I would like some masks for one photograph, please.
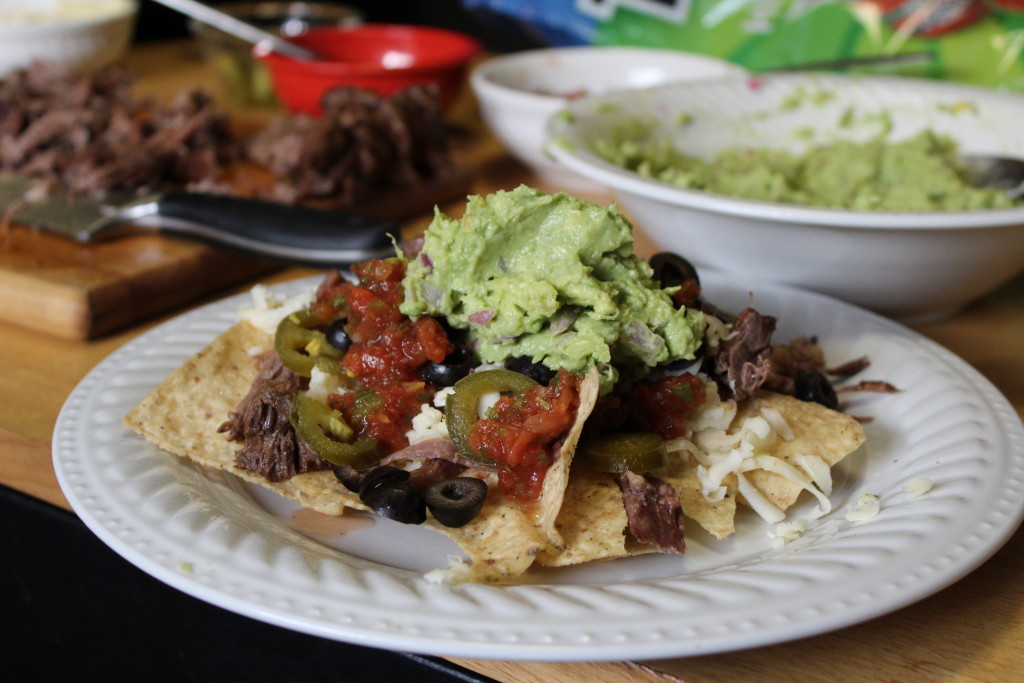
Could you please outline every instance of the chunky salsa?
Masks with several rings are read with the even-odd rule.
[[[681,375],[664,377],[656,381],[641,383],[634,388],[633,394],[636,410],[648,420],[650,430],[667,440],[685,436],[687,429],[687,421],[692,414],[706,402],[707,398],[704,381],[695,375],[687,373]]]
[[[499,487],[513,498],[524,501],[536,500],[540,496],[545,475],[550,465],[555,442],[566,434],[574,419],[579,401],[579,388],[580,376],[560,369],[547,387],[540,385],[520,393],[502,396],[488,412],[486,419],[477,420],[470,432],[468,441],[474,450],[497,463],[499,470]]]
[[[344,417],[360,434],[378,439],[384,452],[392,452],[409,445],[405,434],[411,427],[411,420],[437,389],[423,380],[422,368],[429,362],[441,363],[455,348],[436,319],[425,317],[413,321],[398,311],[398,306],[404,298],[402,283],[406,265],[397,258],[369,261],[352,266],[355,283],[342,280],[322,287],[312,308],[313,314],[323,319],[345,319],[344,330],[351,342],[340,361],[344,371],[359,382],[357,390],[328,396],[328,404],[341,412]]]

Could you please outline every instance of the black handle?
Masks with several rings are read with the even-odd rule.
[[[341,265],[395,254],[392,239],[400,240],[400,230],[397,222],[357,214],[212,194],[168,192],[157,199],[158,227],[171,232],[178,232],[282,261],[315,265]]]

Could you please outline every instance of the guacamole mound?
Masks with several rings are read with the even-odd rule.
[[[621,372],[640,377],[652,367],[675,360],[693,358],[706,326],[702,313],[675,308],[669,293],[652,280],[651,267],[633,254],[632,224],[613,207],[601,207],[561,193],[549,195],[523,185],[514,190],[469,198],[464,217],[455,220],[438,211],[425,234],[421,253],[408,263],[402,312],[413,317],[423,315],[444,316],[452,327],[467,330],[470,345],[485,363],[500,363],[509,357],[526,356],[551,368],[583,373],[594,365],[600,370],[602,394],[609,392]]]
[[[956,145],[951,139],[927,130],[900,142],[888,142],[883,135],[863,143],[844,141],[812,148],[800,156],[773,149],[728,148],[709,162],[685,155],[666,142],[650,137],[650,127],[633,122],[622,125],[610,138],[594,143],[594,152],[610,162],[652,178],[684,187],[747,199],[863,211],[960,211],[1012,207],[1013,203],[1001,190],[972,187],[956,157]]]

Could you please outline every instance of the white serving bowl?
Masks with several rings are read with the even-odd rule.
[[[688,81],[746,73],[740,67],[715,58],[669,50],[622,47],[568,47],[524,51],[492,58],[477,65],[470,74],[470,84],[477,98],[484,121],[509,152],[528,166],[546,182],[568,190],[603,190],[607,189],[556,164],[544,151],[544,125],[549,116],[561,109],[572,97],[618,89],[640,88],[673,81]]]
[[[17,69],[27,68],[33,61],[45,61],[63,65],[80,72],[96,71],[115,62],[125,54],[131,42],[138,9],[137,0],[40,0],[33,2],[0,2],[0,78]]]
[[[916,79],[797,74],[782,74],[687,84],[668,84],[629,94],[596,95],[574,102],[548,121],[549,148],[558,161],[581,175],[612,187],[622,208],[659,247],[682,254],[699,267],[710,267],[754,279],[768,279],[822,292],[910,323],[946,316],[1011,279],[1024,268],[1024,207],[960,212],[874,212],[822,208],[740,199],[671,185],[610,164],[591,152],[591,142],[607,137],[619,122],[645,116],[685,154],[707,158],[728,147],[773,147],[798,152],[812,144],[844,139],[869,139],[891,124],[890,140],[900,140],[926,128],[953,137],[961,152],[999,154],[1024,158],[1024,96],[966,86]]]

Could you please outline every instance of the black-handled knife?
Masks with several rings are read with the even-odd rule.
[[[316,266],[336,266],[395,255],[394,241],[401,239],[399,225],[394,221],[352,213],[221,195],[183,192],[165,192],[117,204],[61,195],[37,202],[23,200],[29,181],[19,176],[4,174],[0,179],[0,204],[16,222],[60,233],[81,242],[91,242],[137,232],[136,228],[152,229],[189,237],[284,262]]]

